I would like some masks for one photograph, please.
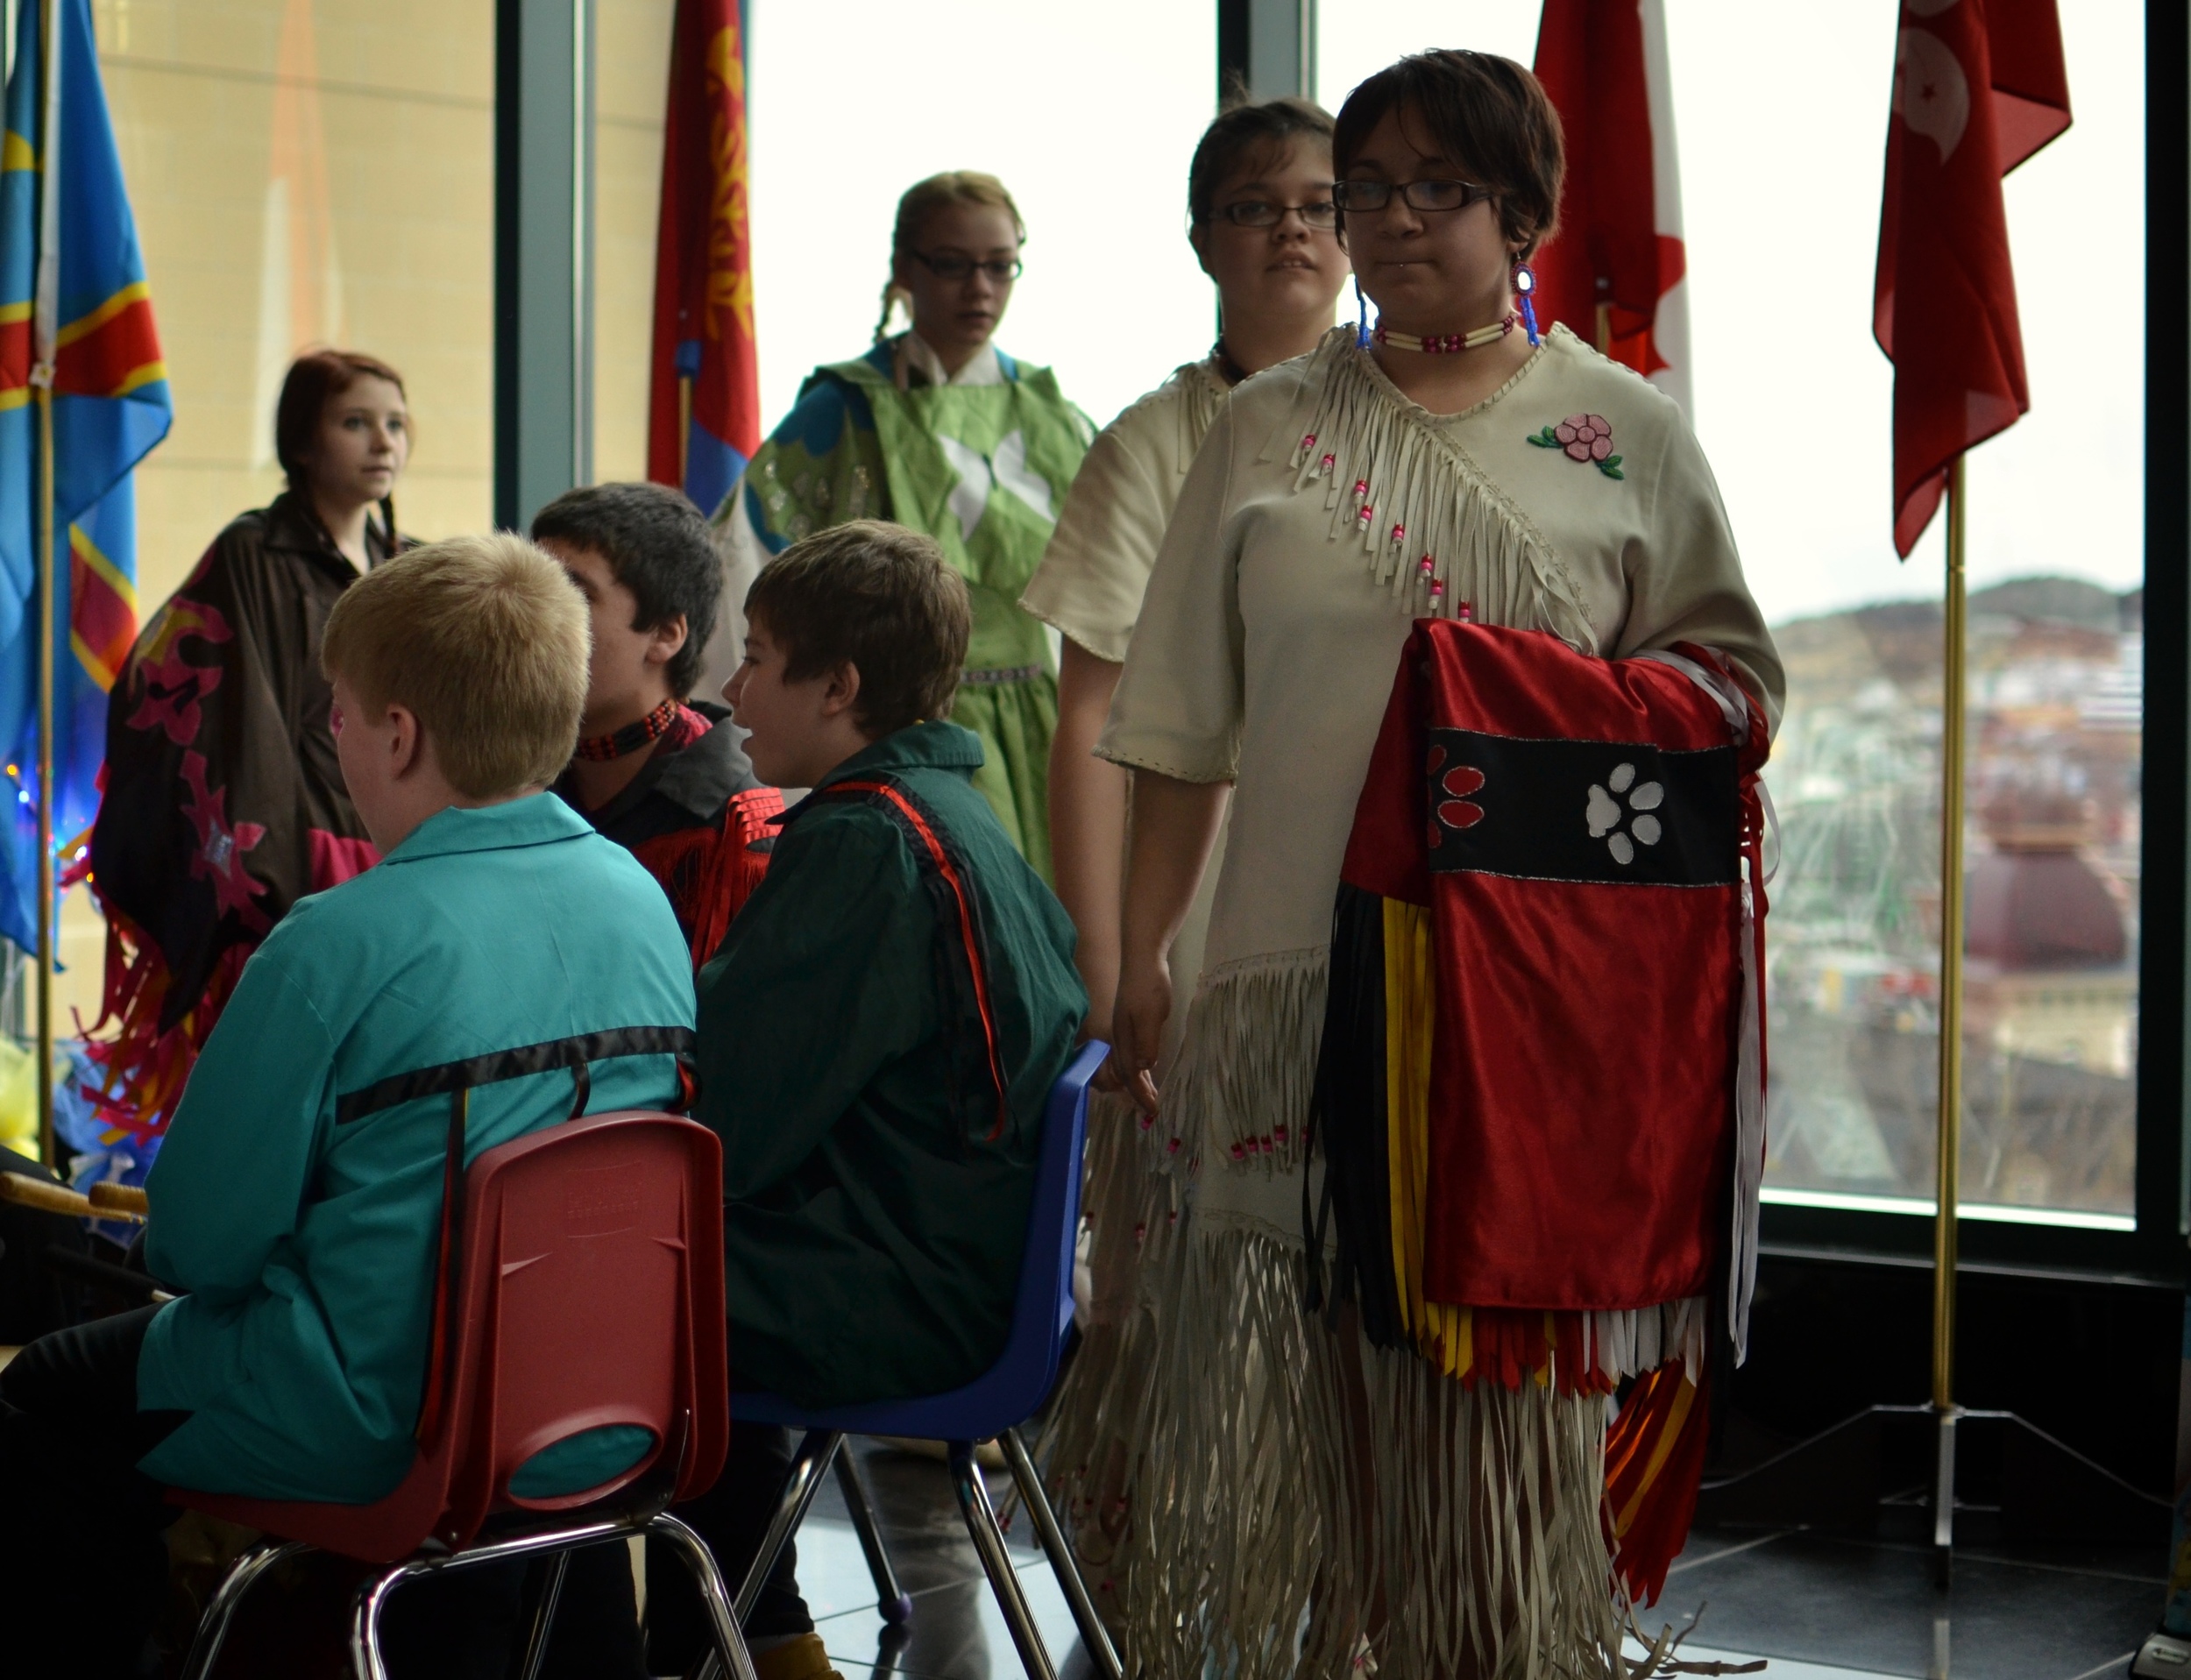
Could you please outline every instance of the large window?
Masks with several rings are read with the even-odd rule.
[[[483,528],[488,521],[491,452],[493,7],[403,0],[93,0],[101,65],[174,396],[174,430],[138,471],[139,622],[158,610],[229,518],[269,500],[280,486],[271,439],[273,405],[289,358],[306,344],[334,343],[381,355],[404,373],[416,423],[416,448],[396,498],[401,524],[423,536]],[[60,1022],[97,1014],[103,929],[81,890],[63,910]]]
[[[645,478],[656,248],[670,47],[676,0],[595,0],[594,129],[594,475],[602,483]]]
[[[1186,168],[1195,142],[1215,109],[1215,13],[1138,0],[1096,11],[981,0],[944,0],[915,11],[878,0],[849,0],[828,6],[750,6],[748,136],[762,430],[782,419],[813,366],[860,355],[871,343],[889,265],[891,223],[898,194],[925,175],[955,167],[988,171],[1005,181],[1028,223],[1027,266],[997,339],[1014,356],[1056,367],[1063,390],[1100,424],[1208,346],[1215,330],[1214,295],[1186,242]],[[599,478],[644,476],[649,342],[663,109],[673,0],[597,0],[595,472]]]
[[[1029,229],[1026,265],[997,341],[1016,357],[1056,367],[1063,390],[1100,424],[1207,346],[1214,334],[1214,296],[1186,244],[1186,171],[1194,143],[1215,108],[1215,13],[1138,0],[1096,11],[981,0],[944,0],[915,11],[878,0],[847,0],[830,6],[755,5],[749,9],[749,160],[763,431],[783,418],[814,365],[858,356],[871,344],[887,270],[896,198],[914,181],[941,170],[968,167],[997,174],[1013,193]],[[643,475],[648,338],[671,0],[598,0],[595,464],[600,478]]]
[[[1016,4],[1016,0],[936,0],[912,9],[893,0],[845,0],[828,5],[757,4],[753,10],[751,100],[752,200],[763,425],[781,418],[813,365],[860,355],[870,344],[889,266],[891,223],[898,194],[918,179],[947,168],[984,169],[1005,181],[1027,223],[1026,267],[997,337],[1001,347],[1027,361],[1055,366],[1063,391],[1101,424],[1184,362],[1201,356],[1215,334],[1214,295],[1186,244],[1186,174],[1193,145],[1215,110],[1215,13],[1207,7],[1135,0],[1096,8]]]
[[[1751,582],[1789,664],[1789,702],[1769,776],[1783,827],[1771,928],[1770,1200],[1911,1213],[1930,1211],[1937,1104],[1942,520],[1905,565],[1890,546],[1890,367],[1870,338],[1873,269],[1897,11],[1893,0],[1806,9],[1726,0],[1666,0],[1686,231],[1697,430],[1720,480]],[[2006,191],[2032,401],[2031,415],[1970,457],[1969,918],[1962,1194],[1970,1216],[2131,1230],[2135,1173],[2142,642],[2143,12],[2133,0],[2089,0],[2062,11],[2075,126],[2008,180]],[[1536,9],[1403,0],[1326,0],[1319,47],[1325,103],[1400,53],[1432,45],[1466,45],[1530,59]]]

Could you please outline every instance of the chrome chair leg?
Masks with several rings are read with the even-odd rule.
[[[1024,1506],[1029,1512],[1039,1542],[1071,1610],[1082,1641],[1098,1672],[1108,1680],[1124,1680],[1122,1664],[1107,1631],[1101,1620],[1018,1428],[1007,1430],[999,1439]]]
[[[948,1443],[951,1476],[970,1535],[1018,1652],[1028,1680],[1056,1680],[1056,1669],[1036,1627],[1031,1610],[1013,1568],[994,1511],[973,1456],[973,1442],[954,1441]]]
[[[840,1449],[843,1437],[837,1430],[816,1429],[807,1431],[799,1448],[779,1506],[734,1600],[736,1615],[741,1628],[751,1614],[767,1579],[786,1543],[802,1523],[822,1480]]]
[[[381,1570],[359,1587],[353,1596],[349,1645],[352,1670],[358,1680],[389,1680],[379,1643],[379,1622],[386,1600],[397,1584],[413,1571],[408,1565],[398,1563]]]
[[[547,1655],[556,1613],[571,1554],[568,1551],[557,1551],[546,1560],[546,1572],[529,1634],[521,1676],[522,1680],[537,1680]]]
[[[656,1515],[647,1524],[647,1532],[659,1535],[683,1554],[709,1613],[718,1649],[716,1660],[726,1667],[731,1680],[756,1680],[752,1660],[714,1557],[704,1541],[690,1527],[666,1513]]]
[[[300,1542],[282,1542],[265,1538],[238,1557],[227,1572],[201,1619],[182,1671],[183,1680],[205,1680],[212,1673],[237,1607],[260,1576],[275,1563],[309,1549]]]
[[[909,1620],[913,1612],[912,1599],[900,1585],[878,1528],[869,1493],[854,1453],[847,1447],[839,1450],[834,1464],[840,1488],[867,1562],[876,1592],[878,1614],[887,1626],[898,1626]]]

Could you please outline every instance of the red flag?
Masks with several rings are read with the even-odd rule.
[[[1903,0],[1897,43],[1875,295],[1875,337],[1896,366],[1893,423],[1895,543],[1905,558],[1939,507],[1951,464],[1963,451],[2012,424],[2030,407],[2000,179],[2070,125],[2068,96],[2055,0]]]
[[[1686,270],[1662,0],[1544,0],[1534,70],[1562,117],[1567,165],[1559,232],[1536,259],[1539,317],[1563,321],[1579,337],[1650,378],[1689,407],[1686,306],[1679,289]],[[1599,307],[1607,310],[1601,340]]]
[[[744,39],[741,0],[678,0],[672,36],[658,238],[649,429],[649,478],[682,489],[710,514],[736,482],[760,437],[748,184]]]

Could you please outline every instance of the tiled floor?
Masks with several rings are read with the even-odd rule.
[[[1661,1605],[1642,1618],[1653,1634],[1668,1620],[1679,1626],[1703,1606],[1704,1623],[1681,1653],[1691,1661],[1769,1659],[1768,1680],[1863,1680],[1871,1675],[1982,1680],[2118,1680],[2159,1612],[2161,1557],[2095,1547],[1977,1547],[1959,1553],[1953,1587],[1943,1595],[1932,1587],[1929,1549],[1890,1539],[1861,1541],[1790,1530],[1698,1534],[1676,1567]],[[800,1580],[831,1654],[847,1680],[1016,1680],[1020,1665],[981,1574],[941,1465],[862,1443],[858,1446],[891,1555],[917,1611],[903,1635],[880,1622],[867,1569],[833,1482],[824,1487],[800,1540]],[[1066,1606],[1022,1521],[1010,1536],[1036,1616],[1066,1680],[1086,1680],[1090,1671]]]

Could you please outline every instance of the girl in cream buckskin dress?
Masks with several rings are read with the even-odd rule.
[[[1118,916],[1127,805],[1127,775],[1093,755],[1172,507],[1202,439],[1238,379],[1313,349],[1329,328],[1347,269],[1331,202],[1330,117],[1306,101],[1235,104],[1213,121],[1196,148],[1188,173],[1189,239],[1219,294],[1223,330],[1213,350],[1129,408],[1096,439],[1067,497],[1046,554],[1019,604],[1062,634],[1059,718],[1049,775],[1051,847],[1057,889],[1079,932],[1078,961],[1092,1002],[1088,1036],[1108,1040],[1117,975]],[[1133,1449],[1154,1332],[1147,1287],[1175,1213],[1175,1180],[1144,1166],[1133,1104],[1117,1093],[1097,1095],[1093,1104],[1085,1206],[1091,1228],[1081,1348],[1061,1385],[1044,1449],[1053,1490],[1100,1607],[1115,1618],[1118,1554],[1133,1528]],[[1215,876],[1209,872],[1173,946],[1179,962],[1197,963]]]
[[[1526,70],[1489,55],[1436,52],[1404,60],[1358,88],[1338,118],[1335,144],[1344,237],[1380,328],[1368,344],[1341,327],[1313,353],[1242,384],[1213,424],[1175,507],[1098,751],[1135,773],[1113,1065],[1154,1123],[1145,1134],[1152,1160],[1173,1163],[1188,1209],[1164,1261],[1136,1487],[1136,1535],[1123,1586],[1130,1669],[1142,1674],[1320,1677],[1377,1670],[1411,1680],[1542,1680],[1624,1673],[1601,1521],[1605,1405],[1525,1371],[1519,1384],[1448,1378],[1408,1351],[1370,1349],[1350,1317],[1305,1309],[1304,1205],[1321,1173],[1304,1145],[1322,1021],[1334,891],[1362,777],[1413,619],[1455,615],[1549,632],[1606,659],[1691,641],[1719,651],[1775,715],[1783,682],[1706,464],[1677,404],[1565,331],[1515,321],[1516,273],[1554,223],[1562,163],[1557,118]],[[1624,1372],[1702,1354],[1702,1303],[1680,1302],[1617,1328]],[[1230,831],[1198,978],[1170,959],[1230,787]],[[1192,997],[1175,1065],[1161,1065],[1175,982]]]

